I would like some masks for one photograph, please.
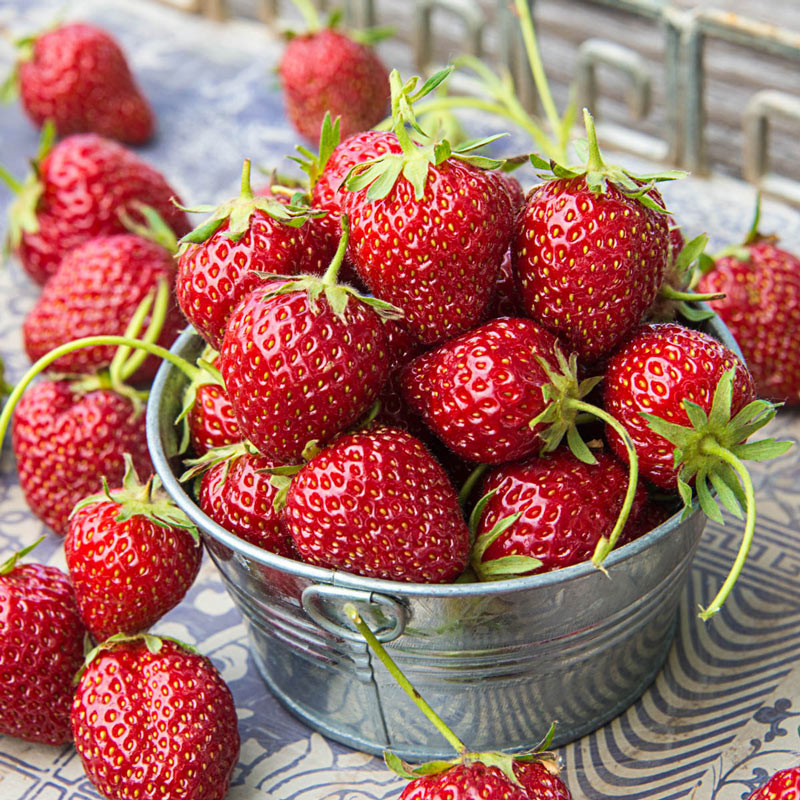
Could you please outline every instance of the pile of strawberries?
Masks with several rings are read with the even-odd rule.
[[[682,506],[722,520],[718,503],[747,520],[739,560],[702,617],[717,612],[742,567],[756,525],[753,489],[742,461],[780,456],[789,444],[749,438],[777,412],[770,399],[800,401],[800,379],[780,356],[778,341],[796,342],[800,326],[755,338],[754,375],[736,354],[696,326],[705,313],[685,304],[700,297],[723,303],[724,274],[768,270],[798,310],[797,269],[777,267],[793,258],[754,234],[714,270],[698,239],[685,246],[656,185],[680,177],[675,171],[639,176],[603,162],[589,112],[577,167],[530,156],[543,181],[526,194],[504,161],[481,154],[497,137],[459,144],[425,134],[412,107],[448,78],[445,70],[422,83],[390,73],[392,130],[339,134],[371,123],[323,119],[317,156],[299,147],[306,183],[252,189],[247,159],[238,196],[216,207],[183,208],[161,174],[105,135],[139,143],[153,132],[150,110],[104,32],[74,24],[24,43],[18,88],[34,121],[44,123],[42,147],[27,181],[0,170],[16,196],[8,238],[25,271],[45,288],[24,325],[25,350],[36,364],[13,391],[0,416],[0,434],[11,424],[21,486],[34,513],[64,539],[69,575],[12,557],[0,567],[0,732],[40,742],[75,742],[90,779],[107,798],[163,796],[211,800],[225,795],[240,749],[233,699],[212,663],[184,645],[146,632],[189,590],[201,563],[200,537],[152,476],[141,411],[159,358],[169,360],[190,379],[180,416],[187,467],[203,512],[242,539],[286,558],[370,577],[423,583],[511,579],[592,560],[600,568],[613,548],[649,532]],[[429,797],[436,791],[531,798],[569,798],[549,758],[477,760],[464,754],[459,763],[412,782],[404,797]],[[208,346],[196,365],[167,351],[187,319]],[[50,89],[52,73],[74,78],[71,103]],[[98,69],[81,78],[84,63],[103,64],[114,80],[97,87]],[[98,99],[120,113],[99,123],[90,112]],[[45,637],[31,636],[33,620],[47,620]],[[34,375],[49,367],[58,373],[27,388]],[[211,213],[191,231],[187,212]],[[375,123],[388,97],[376,89]],[[693,326],[674,321],[676,310],[686,309]],[[39,665],[20,676],[17,663]],[[84,662],[83,637],[94,641]]]

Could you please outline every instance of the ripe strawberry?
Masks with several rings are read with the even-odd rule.
[[[309,563],[371,577],[426,583],[453,581],[464,569],[468,558],[469,534],[461,512],[456,494],[442,468],[416,438],[399,429],[380,427],[367,431],[343,435],[311,459],[292,479],[284,511],[285,524],[301,557]]]
[[[40,285],[53,274],[65,254],[88,239],[103,235],[126,232],[122,219],[125,213],[136,220],[142,220],[135,203],[152,206],[178,237],[190,230],[186,214],[170,201],[176,194],[160,173],[138,158],[133,152],[114,142],[94,134],[77,134],[66,138],[50,149],[53,127],[46,126],[40,151],[34,164],[34,173],[22,184],[0,168],[0,176],[18,196],[11,208],[9,241],[27,273]]]
[[[374,402],[388,376],[387,341],[379,313],[390,316],[397,310],[356,294],[353,289],[334,283],[347,241],[346,229],[337,252],[324,278],[307,277],[288,282],[271,281],[244,298],[229,318],[218,364],[242,432],[262,454],[286,464],[297,463],[311,441],[321,445],[362,416]]]
[[[798,800],[800,796],[800,766],[781,770],[772,775],[766,784],[751,794],[746,800]]]
[[[639,179],[616,167],[607,167],[601,159],[590,114],[584,112],[589,141],[586,167],[569,169],[555,165],[556,177],[539,186],[528,198],[514,246],[514,265],[525,309],[532,318],[567,341],[582,361],[598,360],[612,351],[630,335],[654,300],[662,281],[670,250],[668,222],[660,195],[651,182],[679,177],[674,171]],[[548,168],[547,163],[533,156],[534,166]]]
[[[337,241],[329,240],[327,229],[313,229],[307,222],[310,210],[281,202],[270,195],[254,195],[250,186],[250,161],[244,160],[240,196],[217,207],[208,220],[182,239],[182,246],[179,254],[176,290],[179,303],[184,313],[200,335],[216,349],[220,348],[227,320],[238,301],[266,280],[260,273],[293,275],[300,273],[322,275],[336,250]]]
[[[90,654],[76,690],[71,716],[75,745],[89,780],[108,800],[153,800],[168,797],[172,800],[221,800],[226,795],[240,747],[235,706],[229,689],[209,659],[174,641],[148,635],[137,637],[113,637]]]
[[[39,128],[48,120],[52,120],[60,137],[75,133],[92,132],[130,144],[144,144],[153,135],[154,119],[152,109],[134,80],[124,54],[115,39],[105,30],[82,23],[64,24],[35,37],[28,37],[18,42],[20,54],[17,66],[9,81],[16,84],[26,113]]]
[[[317,15],[309,3],[301,3],[309,29],[306,34],[293,36],[288,43],[278,68],[283,86],[287,115],[297,131],[309,140],[317,141],[326,113],[340,118],[342,134],[345,138],[373,127],[382,120],[388,109],[390,97],[389,77],[386,67],[371,46],[329,26],[323,28]]]
[[[60,745],[72,740],[69,717],[73,694],[73,678],[83,661],[84,627],[79,615],[72,586],[67,575],[58,569],[40,564],[19,564],[18,560],[33,549],[34,544],[0,564],[0,733],[43,744]]]
[[[66,255],[45,286],[36,304],[26,317],[23,326],[24,347],[32,362],[56,347],[81,337],[103,334],[123,334],[141,301],[163,281],[172,287],[175,272],[173,259],[166,248],[130,233],[96,237],[80,244]],[[63,373],[90,373],[109,365],[116,350],[116,346],[98,346],[76,350],[54,362],[53,368]],[[185,325],[185,319],[173,299],[157,341],[167,349]],[[151,356],[136,373],[137,380],[151,380],[161,361]]]
[[[109,489],[108,481],[103,477],[103,492],[83,499],[75,507],[71,515],[64,545],[67,565],[75,591],[81,618],[96,641],[102,641],[116,634],[134,634],[147,629],[181,601],[194,581],[200,567],[202,552],[197,529],[161,488],[159,477],[151,477],[144,486],[139,481],[129,455],[124,454],[125,474],[118,488]]]
[[[475,544],[472,555],[472,565],[477,575],[484,580],[539,573],[570,566],[591,559],[602,537],[609,539],[623,505],[628,481],[626,469],[612,454],[595,452],[596,464],[586,464],[574,456],[567,446],[562,446],[551,454],[493,468],[485,477],[482,492],[488,500],[479,502],[475,516]],[[618,543],[627,544],[646,505],[646,491],[639,486],[627,522]],[[514,522],[500,524],[511,516]]]

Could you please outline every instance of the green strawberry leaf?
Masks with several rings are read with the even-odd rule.
[[[732,488],[717,471],[711,471],[709,478],[718,497],[723,506],[731,513],[740,519],[744,518],[741,501],[736,492]],[[737,480],[735,486],[739,487],[739,484]]]
[[[478,573],[480,580],[485,581],[504,579],[515,576],[521,576],[542,566],[542,561],[533,557],[521,555],[512,555],[501,557],[482,563]]]
[[[697,475],[695,483],[695,487],[701,508],[708,517],[719,524],[725,524],[720,510],[710,490],[706,481],[707,476],[704,472]]]

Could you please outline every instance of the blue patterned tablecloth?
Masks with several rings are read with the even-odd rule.
[[[753,554],[725,610],[704,626],[694,610],[712,596],[729,567],[742,533],[739,521],[708,525],[682,603],[679,633],[665,669],[639,703],[599,731],[562,749],[566,778],[575,798],[735,800],[746,796],[770,772],[798,761],[800,708],[800,447],[786,457],[753,469],[761,509]],[[68,8],[69,18],[90,20],[108,28],[120,39],[159,118],[159,135],[141,154],[164,171],[186,202],[211,202],[235,193],[243,156],[258,164],[285,169],[296,140],[285,119],[274,71],[282,46],[265,27],[250,21],[214,23],[142,0],[75,0]],[[236,699],[243,745],[229,800],[321,800],[329,798],[375,800],[397,796],[404,784],[378,760],[326,741],[283,710],[265,689],[248,654],[243,623],[226,594],[209,559],[185,601],[155,629],[194,644],[220,668]],[[37,746],[0,736],[0,799],[10,800],[88,800],[99,797],[84,776],[74,748]],[[666,199],[689,235],[708,231],[714,248],[738,240],[749,224],[754,194],[733,179],[689,179],[666,187]],[[38,292],[13,260],[0,273],[0,351],[13,381],[28,365],[21,346],[20,324]],[[0,556],[32,541],[44,530],[27,510],[17,483],[13,457],[7,444],[0,460]],[[26,157],[36,150],[37,134],[16,106],[0,109],[0,160],[13,172],[23,175]],[[43,27],[63,8],[61,1],[7,0],[0,6],[0,24],[18,33]],[[800,213],[765,201],[763,227],[780,234],[786,247],[800,252]],[[772,426],[771,434],[797,439],[800,431],[798,412],[784,411]],[[51,534],[37,552],[38,559],[64,567],[61,541]],[[399,44],[383,44],[385,58],[410,73],[410,53]],[[11,51],[0,49],[0,73],[10,64]],[[0,190],[0,212],[11,200]]]

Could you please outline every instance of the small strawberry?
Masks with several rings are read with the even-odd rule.
[[[127,232],[122,218],[126,214],[137,220],[143,219],[134,204],[151,205],[177,236],[187,233],[189,226],[186,214],[171,202],[175,192],[161,174],[123,146],[94,134],[78,134],[68,137],[52,147],[53,127],[46,124],[39,152],[34,162],[34,170],[23,184],[0,167],[0,176],[17,195],[10,212],[9,242],[28,274],[41,285],[54,273],[64,254],[89,239],[104,235]]]
[[[91,132],[129,144],[139,145],[147,142],[153,134],[154,120],[152,109],[134,80],[123,52],[114,38],[105,30],[83,23],[61,25],[38,36],[29,36],[18,41],[19,55],[17,65],[3,88],[6,99],[19,91],[26,113],[39,128],[48,120],[52,120],[60,137],[76,133]]]
[[[70,712],[74,690],[73,679],[83,661],[85,629],[77,609],[74,591],[67,575],[57,568],[34,563],[20,564],[19,560],[36,546],[38,542],[0,564],[0,733],[42,744],[61,745],[71,741]]]
[[[793,767],[781,770],[772,775],[765,785],[758,789],[749,796],[746,800],[798,800],[800,796],[800,767]]]
[[[309,443],[323,444],[363,415],[375,401],[388,376],[387,341],[381,318],[396,316],[398,310],[373,298],[365,298],[346,286],[335,283],[347,243],[347,227],[343,222],[343,237],[329,269],[321,279],[307,276],[291,281],[272,281],[248,294],[229,318],[218,364],[242,432],[262,454],[288,464],[298,462]]]
[[[643,325],[628,342],[609,359],[604,381],[604,409],[626,428],[637,450],[640,472],[659,487],[679,491],[688,514],[692,506],[692,484],[703,512],[720,524],[724,521],[712,493],[712,488],[723,506],[738,517],[746,510],[744,538],[735,565],[718,595],[701,615],[705,620],[719,609],[741,570],[751,542],[755,524],[755,499],[751,480],[744,465],[743,459],[765,460],[785,453],[792,444],[771,439],[747,443],[747,439],[774,417],[777,408],[769,402],[756,400],[753,378],[738,355],[707,334],[672,323]],[[617,432],[607,428],[607,437],[613,450],[624,459]]]
[[[379,31],[347,34],[335,29],[338,19],[335,15],[324,28],[314,6],[307,0],[294,0],[306,19],[308,30],[305,34],[291,36],[278,68],[283,87],[287,114],[295,129],[308,140],[317,141],[326,112],[341,119],[342,136],[347,137],[373,127],[382,120],[389,107],[390,93],[388,70],[371,46],[386,33]]]
[[[102,641],[116,634],[134,634],[147,629],[181,601],[194,581],[200,566],[202,553],[197,529],[161,488],[159,477],[151,477],[144,486],[139,482],[130,456],[125,453],[125,474],[118,488],[110,489],[105,476],[102,481],[103,493],[84,498],[73,508],[64,545],[67,565],[75,591],[81,618],[96,641]]]
[[[183,238],[178,260],[176,291],[181,309],[200,335],[216,350],[220,348],[227,320],[236,304],[247,294],[265,282],[264,274],[294,275],[301,273],[320,275],[324,272],[336,248],[336,242],[328,241],[327,231],[310,241],[310,227],[305,223],[314,212],[307,208],[282,202],[271,195],[254,195],[250,185],[250,160],[245,160],[242,173],[240,196],[214,208],[204,207],[191,210],[212,212],[210,218]]]
[[[399,429],[379,428],[341,436],[311,459],[291,480],[284,510],[285,524],[301,557],[309,563],[371,577],[425,583],[451,582],[465,569],[469,548],[469,534],[454,490],[442,468],[419,440]]]
[[[222,800],[227,792],[240,749],[236,712],[231,692],[211,662],[188,647],[169,639],[146,635],[135,637],[112,637],[87,656],[87,664],[79,680],[70,716],[76,747],[89,781],[109,800],[162,800]]]
[[[676,178],[684,173],[670,172],[638,178],[619,168],[606,166],[600,156],[591,115],[584,111],[588,141],[582,149],[588,160],[585,167],[568,168],[552,163],[554,177],[534,189],[521,216],[514,249],[514,264],[525,310],[535,320],[568,342],[581,360],[597,360],[608,354],[627,338],[654,301],[665,272],[670,249],[668,221],[660,195],[652,182]],[[539,169],[551,167],[535,155],[531,160]]]

